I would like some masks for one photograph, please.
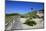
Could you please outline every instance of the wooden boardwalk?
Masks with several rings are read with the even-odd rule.
[[[13,18],[13,22],[9,25],[7,26],[9,27],[5,27],[8,29],[5,30],[22,30],[23,28],[22,27],[22,23],[20,21],[20,16],[14,16]]]
[[[20,21],[20,16],[16,16],[14,19],[15,22],[14,22],[12,27],[11,30],[21,30],[22,28],[22,26],[20,25],[22,25]]]

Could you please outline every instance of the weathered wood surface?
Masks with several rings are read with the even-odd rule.
[[[22,25],[20,21],[20,16],[16,16],[15,18],[14,16],[14,21],[16,22],[14,22],[12,27],[11,30],[16,30],[20,29],[21,31],[22,27],[21,25]]]
[[[22,23],[20,21],[20,16],[15,16],[14,15],[13,20],[10,24],[11,25],[7,25],[9,26],[5,28],[8,28],[5,30],[22,30]]]

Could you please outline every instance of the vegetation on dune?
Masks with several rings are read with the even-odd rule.
[[[21,18],[25,18],[25,16],[21,16]]]
[[[37,12],[35,11],[31,12],[30,11],[27,15],[27,19],[28,17],[31,18],[36,18],[40,16],[36,15]]]
[[[11,22],[12,22],[13,17],[11,16],[5,16],[5,24],[7,24]]]
[[[31,20],[26,20],[24,24],[26,24],[30,26],[33,26],[37,24],[36,22],[32,20],[30,21]]]
[[[10,16],[21,15],[17,13],[12,13],[10,14],[5,14],[6,16]]]
[[[36,15],[37,11],[33,11],[28,13],[27,15],[29,16],[26,16],[27,18],[30,18],[25,21],[24,24],[30,25],[29,26],[33,26],[37,24],[36,22],[32,20],[32,18],[43,18],[43,17],[39,17],[38,15]],[[44,10],[42,10],[43,13],[44,13]],[[40,10],[41,11],[41,10]]]
[[[36,15],[36,11],[32,11],[34,12],[29,12],[27,15],[29,16],[26,18],[30,18],[28,19],[23,23],[28,25],[30,26],[33,26],[37,24],[36,22],[31,19],[33,18],[37,18],[39,16]]]

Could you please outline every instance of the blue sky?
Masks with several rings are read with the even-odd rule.
[[[33,11],[30,9],[33,8],[33,10],[40,10],[44,7],[43,3],[33,2],[26,2],[14,1],[6,1],[5,5],[6,7],[5,6],[6,10],[6,13],[10,14],[11,13],[17,13],[24,14],[28,12],[29,12]]]

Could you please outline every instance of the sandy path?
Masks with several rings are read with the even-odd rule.
[[[22,20],[20,20],[22,24],[23,28],[23,29],[27,29],[38,28],[43,28],[43,23],[42,19],[37,19],[39,18],[35,19],[32,19],[37,22],[37,25],[33,26],[29,26],[25,24],[23,24],[26,20],[26,18],[19,18]]]

